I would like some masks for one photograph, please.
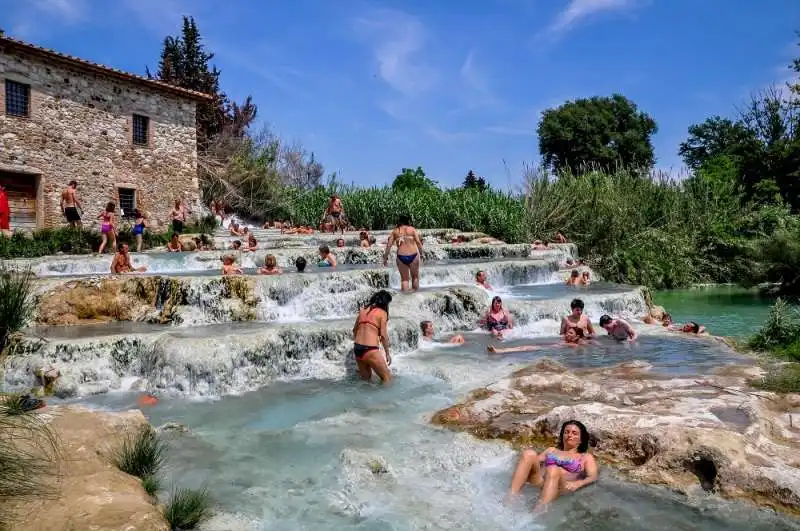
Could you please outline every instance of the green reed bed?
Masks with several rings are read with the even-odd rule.
[[[747,342],[747,347],[755,351],[767,354],[767,360],[768,366],[766,375],[760,380],[753,383],[754,387],[779,393],[800,392],[800,311],[783,299],[779,298],[771,309],[769,315],[759,331],[752,336]]]

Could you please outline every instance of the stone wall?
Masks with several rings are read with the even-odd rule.
[[[194,100],[149,87],[142,83],[121,80],[43,59],[6,52],[0,53],[0,171],[24,173],[38,182],[37,211],[37,227],[51,227],[65,224],[59,205],[61,193],[71,179],[78,182],[78,197],[82,204],[84,226],[97,225],[96,218],[108,201],[115,201],[119,213],[118,188],[136,189],[137,208],[148,213],[153,230],[165,229],[174,200],[183,199],[190,215],[199,212],[200,205],[198,181]],[[30,114],[27,118],[5,115],[5,79],[31,85]],[[134,113],[150,117],[148,146],[139,146],[132,143],[132,117]]]

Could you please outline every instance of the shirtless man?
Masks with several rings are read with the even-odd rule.
[[[344,209],[340,197],[335,194],[330,196],[328,205],[323,216],[322,222],[326,222],[332,225],[332,232],[337,232],[335,231],[340,228],[342,235],[346,225],[344,218]]]
[[[63,214],[71,227],[76,227],[82,225],[80,214],[78,208],[82,211],[82,207],[76,195],[77,185],[78,187],[77,181],[73,180],[69,182],[69,183],[67,188],[62,192],[61,197],[60,206]]]
[[[432,322],[427,320],[420,322],[420,326],[422,334],[422,339],[429,341],[433,341],[434,333],[434,328]],[[460,334],[456,334],[450,338],[447,342],[451,344],[464,344],[464,337]]]
[[[111,266],[111,274],[119,274],[139,272],[146,272],[146,267],[144,266],[134,269],[131,263],[129,253],[129,245],[122,243],[118,245],[118,250],[113,259]]]
[[[580,338],[590,339],[595,334],[591,322],[587,316],[583,314],[584,304],[582,300],[578,299],[574,299],[570,304],[571,310],[571,314],[562,319],[560,335],[565,335],[570,328],[574,328]]]
[[[638,337],[638,335],[631,325],[625,321],[620,319],[613,319],[607,315],[602,315],[599,321],[600,326],[607,331],[610,336],[619,341],[623,341],[634,342]]]

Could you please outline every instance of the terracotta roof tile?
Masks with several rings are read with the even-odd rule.
[[[213,95],[208,94],[175,86],[158,80],[154,80],[96,63],[32,44],[0,34],[0,52],[4,49],[16,49],[62,62],[92,72],[105,74],[120,79],[144,85],[156,90],[168,92],[190,98],[205,101],[213,99]]]

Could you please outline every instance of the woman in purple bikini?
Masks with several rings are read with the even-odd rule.
[[[419,271],[421,260],[422,242],[408,215],[401,215],[395,228],[389,236],[383,258],[383,266],[387,266],[389,253],[393,245],[397,245],[397,258],[396,262],[401,278],[401,292],[409,291],[409,280],[413,291],[419,290]]]
[[[562,425],[556,448],[551,446],[539,454],[531,448],[523,450],[513,475],[510,490],[511,495],[517,495],[525,483],[530,482],[533,486],[542,487],[535,509],[539,511],[563,493],[573,492],[598,480],[598,466],[594,457],[588,453],[589,435],[585,426],[577,420],[569,420]]]

